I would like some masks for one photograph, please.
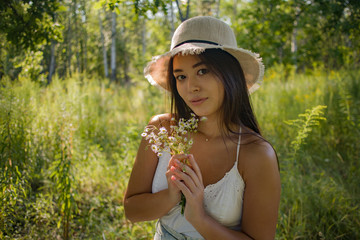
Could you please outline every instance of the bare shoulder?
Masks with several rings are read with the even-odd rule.
[[[166,113],[162,114],[154,115],[150,120],[148,124],[148,125],[152,125],[158,127],[156,128],[164,127],[168,129],[169,129],[170,125],[171,119],[172,118],[170,113]]]
[[[242,169],[241,173],[246,186],[244,193],[242,226],[242,230],[254,239],[274,239],[275,237],[281,191],[281,184],[280,173],[278,168],[277,157],[275,151],[269,142],[253,133],[244,138],[244,144],[241,145],[241,155],[239,158],[239,170]]]
[[[259,139],[251,143],[249,143],[246,147],[246,154],[251,157],[252,161],[248,161],[257,164],[256,162],[277,162],[277,157],[274,149],[270,143],[265,140],[261,139]]]
[[[277,174],[279,171],[278,163],[278,159],[275,151],[271,144],[265,140],[260,137],[256,136],[251,136],[249,142],[241,146],[242,149],[241,154],[239,161],[241,161],[242,167],[242,171],[245,177],[252,175],[258,175],[258,174],[262,175],[270,173]]]

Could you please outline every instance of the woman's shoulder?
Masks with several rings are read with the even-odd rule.
[[[252,159],[256,159],[260,160],[263,159],[268,160],[277,159],[275,151],[273,147],[269,142],[262,138],[258,136],[254,137],[254,141],[247,144],[246,145],[246,154],[252,157],[250,158]]]
[[[152,125],[158,127],[156,128],[164,127],[168,129],[170,126],[171,121],[172,117],[173,116],[169,113],[162,113],[164,114],[160,114],[152,116],[149,122],[149,125]]]
[[[242,151],[242,155],[239,159],[243,168],[244,173],[246,176],[246,172],[250,172],[254,171],[258,172],[271,170],[278,171],[278,160],[277,155],[272,145],[266,140],[262,137],[256,134],[250,134],[244,138],[245,143],[241,145]]]

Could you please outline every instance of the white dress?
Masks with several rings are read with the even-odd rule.
[[[204,205],[206,212],[224,226],[236,230],[240,230],[241,226],[240,227],[242,212],[243,196],[245,185],[243,179],[238,170],[238,161],[241,139],[241,135],[239,135],[236,160],[233,167],[224,175],[224,177],[217,182],[209,185],[204,189]],[[180,233],[193,238],[203,238],[190,223],[185,218],[181,213],[181,206],[177,205],[164,216],[160,219],[162,223]],[[167,182],[165,174],[167,170],[168,163],[171,157],[170,153],[163,153],[159,160],[152,184],[152,192],[155,193],[168,188]]]

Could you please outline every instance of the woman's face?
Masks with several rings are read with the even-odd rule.
[[[176,80],[176,86],[179,93],[182,98],[197,116],[204,116],[208,118],[213,116],[218,117],[220,107],[221,107],[224,97],[224,87],[220,80],[201,60],[197,55],[186,55],[184,56],[179,54],[174,57],[173,62],[173,74]]]

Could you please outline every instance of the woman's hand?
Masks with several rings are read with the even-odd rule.
[[[181,198],[181,192],[172,179],[176,166],[177,166],[176,162],[180,160],[181,161],[184,159],[186,159],[186,155],[182,154],[177,154],[179,155],[173,155],[170,160],[167,169],[166,176],[168,185],[169,199],[172,202],[176,203],[180,202]]]
[[[190,223],[194,223],[204,218],[205,212],[203,204],[204,193],[204,189],[201,172],[192,154],[186,155],[175,155],[171,162],[170,171],[172,174],[171,181],[184,195],[186,199],[186,204],[184,213],[186,218]],[[184,159],[188,160],[188,164],[184,163]]]

